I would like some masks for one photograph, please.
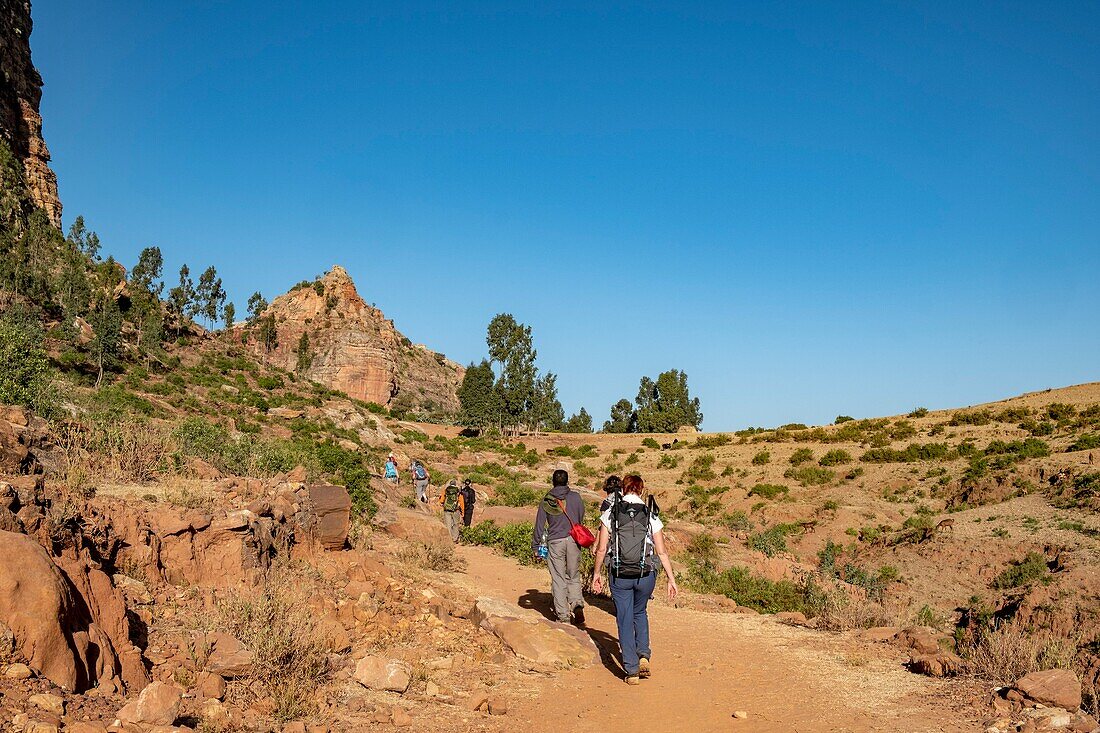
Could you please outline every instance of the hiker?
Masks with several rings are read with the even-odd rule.
[[[417,499],[423,504],[427,504],[428,498],[427,494],[430,481],[430,477],[427,470],[420,461],[414,460],[410,467],[410,471],[414,485],[416,489]]]
[[[476,500],[476,492],[472,485],[471,479],[466,478],[463,482],[460,492],[462,496],[464,508],[463,513],[463,524],[467,527],[471,526],[472,522],[474,507]]]
[[[609,586],[615,605],[621,655],[627,683],[633,685],[650,675],[651,653],[647,605],[655,589],[657,570],[656,555],[668,578],[667,596],[670,602],[676,599],[678,589],[663,539],[663,524],[651,496],[647,502],[640,498],[645,484],[639,475],[629,475],[623,481],[622,493],[614,495],[610,506],[602,515],[595,559],[595,567],[599,569],[610,549]],[[596,572],[592,582],[592,592],[601,593],[603,585],[602,573]]]
[[[396,458],[391,453],[387,458],[384,469],[384,479],[393,484],[397,484],[399,480],[399,477]]]
[[[606,478],[602,489],[605,493],[605,497],[600,506],[599,510],[601,514],[607,510],[611,504],[611,500],[614,494],[622,492],[622,479],[617,475],[611,475]]]
[[[571,621],[580,628],[584,626],[584,604],[580,571],[581,548],[571,535],[574,517],[579,524],[584,518],[584,506],[580,495],[568,486],[569,475],[565,470],[557,469],[552,474],[552,488],[539,504],[534,525],[532,548],[537,558],[546,559],[551,579],[554,612],[559,622],[567,623]]]
[[[443,517],[444,523],[453,541],[457,543],[460,536],[460,529],[464,512],[464,499],[456,481],[452,478],[441,493],[439,502],[443,510]]]

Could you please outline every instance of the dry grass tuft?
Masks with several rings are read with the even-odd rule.
[[[319,626],[300,583],[296,583],[288,572],[276,572],[260,587],[250,592],[233,592],[219,604],[224,627],[251,650],[256,661],[247,693],[270,698],[275,705],[274,718],[285,721],[311,714],[315,701],[315,690],[329,673],[324,632]]]
[[[1054,668],[1073,668],[1078,649],[1073,640],[1046,632],[1028,632],[1014,624],[1003,624],[998,628],[982,633],[968,655],[976,676],[988,679],[999,685],[1011,685],[1019,678],[1031,672]]]
[[[71,424],[58,429],[57,442],[64,457],[58,472],[61,479],[73,490],[87,491],[95,481],[144,482],[152,480],[167,463],[173,448],[172,437],[166,429],[147,421],[130,418],[91,420],[85,425]]]
[[[466,561],[455,553],[454,547],[450,544],[413,542],[406,545],[398,552],[397,557],[399,561],[406,565],[417,568],[447,572],[463,572],[466,568]]]

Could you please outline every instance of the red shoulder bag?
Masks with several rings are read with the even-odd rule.
[[[571,523],[570,535],[577,543],[580,547],[585,548],[591,547],[596,542],[596,538],[590,530],[582,524],[573,522],[572,518],[568,514],[565,502],[560,499],[556,499],[564,515]]]

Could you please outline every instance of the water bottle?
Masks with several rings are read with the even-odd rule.
[[[538,558],[545,560],[548,556],[548,528],[544,528],[539,546],[537,547],[536,554]]]

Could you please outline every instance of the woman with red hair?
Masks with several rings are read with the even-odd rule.
[[[597,593],[602,592],[603,578],[600,572],[605,556],[609,556],[609,586],[615,605],[622,661],[628,684],[636,685],[651,673],[651,653],[647,605],[655,589],[658,561],[668,577],[667,595],[670,602],[676,599],[678,591],[672,567],[663,540],[663,525],[652,497],[647,501],[643,500],[644,482],[636,473],[622,480],[622,493],[611,496],[611,504],[602,515],[595,560],[596,573],[592,582],[592,590]]]

